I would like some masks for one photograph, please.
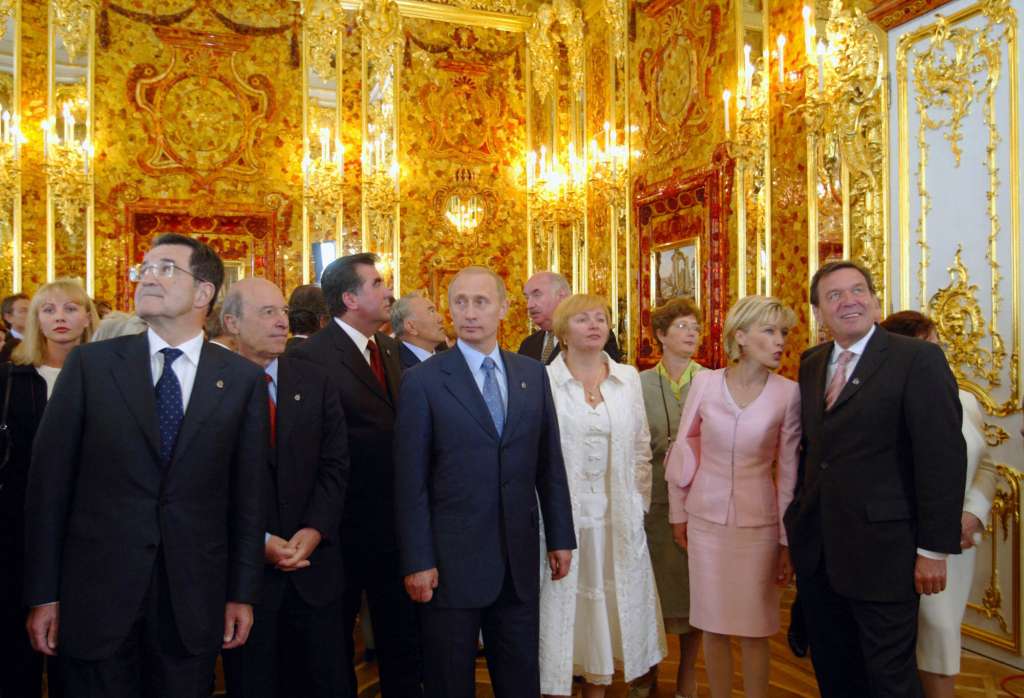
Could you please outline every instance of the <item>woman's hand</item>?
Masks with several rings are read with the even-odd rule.
[[[782,587],[788,586],[792,582],[794,574],[788,548],[787,546],[780,546],[777,563],[776,583]]]
[[[687,524],[685,523],[677,523],[671,524],[673,532],[673,537],[676,543],[684,550],[688,549],[687,530]]]

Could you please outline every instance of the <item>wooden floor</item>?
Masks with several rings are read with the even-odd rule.
[[[769,694],[771,698],[815,698],[819,695],[810,659],[797,659],[790,651],[783,632],[771,639],[771,684]],[[1015,680],[1006,686],[1014,693],[1008,693],[1000,688],[1000,682],[1018,672],[1011,667],[996,663],[972,653],[964,652],[962,664],[962,674],[957,678],[957,698],[1011,698],[1024,695],[1024,680]],[[674,679],[678,666],[679,651],[676,638],[669,637],[669,657],[660,664],[657,698],[672,698],[674,694]],[[357,668],[360,687],[359,698],[376,698],[380,695],[377,686],[377,668],[375,664],[362,662]],[[484,659],[477,661],[477,698],[493,698]],[[624,698],[628,689],[619,676],[607,694],[608,698]],[[710,695],[705,678],[702,659],[698,658],[699,694],[702,698]],[[783,628],[788,627],[788,612],[792,592],[787,592],[783,602]],[[734,680],[733,697],[743,697],[741,678],[738,673]],[[736,655],[735,668],[739,671],[738,648],[734,647]]]

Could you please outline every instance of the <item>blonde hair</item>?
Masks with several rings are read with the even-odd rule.
[[[127,335],[139,334],[147,331],[148,327],[147,323],[135,314],[118,311],[111,311],[101,320],[89,341],[96,342]]]
[[[557,306],[553,315],[552,324],[552,331],[565,351],[570,318],[578,314],[600,309],[604,314],[610,329],[611,323],[610,313],[607,302],[603,297],[591,294],[576,294],[568,297]]]
[[[46,339],[41,330],[38,315],[40,308],[50,294],[56,292],[66,295],[70,300],[83,308],[90,318],[90,322],[83,332],[80,343],[88,342],[99,321],[93,302],[78,281],[66,278],[57,280],[39,287],[32,298],[28,312],[24,337],[12,353],[11,360],[14,364],[39,366],[44,363],[46,356]]]
[[[787,306],[781,303],[777,298],[755,295],[745,297],[732,306],[726,317],[723,333],[725,349],[731,361],[738,361],[742,353],[742,349],[736,340],[736,333],[740,331],[746,332],[754,325],[760,323],[777,323],[787,330],[793,327],[796,323],[795,313]]]

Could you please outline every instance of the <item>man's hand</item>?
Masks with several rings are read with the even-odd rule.
[[[59,620],[59,603],[51,603],[31,608],[27,618],[26,627],[32,647],[36,651],[49,656],[57,656]]]
[[[968,511],[963,511],[961,521],[961,546],[962,550],[969,549],[975,545],[974,538],[976,534],[982,534],[984,530],[984,523],[976,516]]]
[[[405,588],[412,601],[420,603],[427,603],[432,599],[433,591],[438,585],[438,572],[437,567],[407,575],[404,579]]]
[[[571,565],[572,555],[572,550],[557,550],[548,552],[548,559],[552,574],[551,579],[555,581],[562,579],[569,573]]]
[[[222,649],[233,649],[244,645],[247,640],[253,624],[253,612],[252,605],[238,602],[227,602],[225,608],[225,622]]]
[[[321,542],[323,536],[314,528],[303,528],[296,532],[287,543],[287,548],[290,552],[289,556],[276,563],[277,568],[283,571],[292,571],[306,567],[311,564],[308,559]]]
[[[677,544],[683,549],[686,550],[688,545],[687,532],[687,523],[675,523],[671,524],[673,534],[673,538]]]
[[[934,594],[942,592],[946,585],[946,560],[936,560],[919,555],[916,559],[914,575],[915,589],[918,594]]]
[[[276,535],[271,535],[265,545],[265,560],[267,564],[277,566],[281,561],[290,557],[295,551],[288,546],[288,541]]]
[[[780,546],[777,562],[776,582],[780,587],[784,587],[790,584],[793,578],[793,570],[789,551],[787,546]]]

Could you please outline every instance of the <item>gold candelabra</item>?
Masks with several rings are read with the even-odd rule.
[[[620,209],[625,203],[627,198],[629,163],[630,154],[627,147],[618,143],[617,135],[607,121],[604,125],[604,146],[600,147],[596,138],[591,140],[589,147],[587,173],[589,183],[593,191],[610,205]]]
[[[328,229],[334,227],[329,219],[333,218],[337,220],[343,213],[344,161],[343,148],[340,140],[333,140],[333,152],[330,129],[323,127],[319,131],[320,147],[319,157],[315,158],[308,151],[303,159],[303,197],[315,227]]]
[[[20,147],[25,141],[19,127],[19,119],[0,105],[0,208],[2,217],[6,220],[6,212],[17,193],[17,185],[20,175]]]
[[[550,156],[545,146],[541,146],[539,154],[532,151],[527,156],[527,194],[531,208],[539,221],[550,224],[569,225],[581,220],[584,216],[586,204],[586,161],[576,157],[574,149],[570,150],[570,162],[568,167],[562,164],[557,155]]]
[[[44,153],[44,169],[59,223],[66,232],[69,240],[75,247],[85,239],[83,220],[90,206],[93,188],[93,173],[92,169],[93,147],[87,137],[80,140],[75,135],[76,122],[71,105],[66,103],[63,110],[63,138],[57,133],[55,116],[43,121]]]

